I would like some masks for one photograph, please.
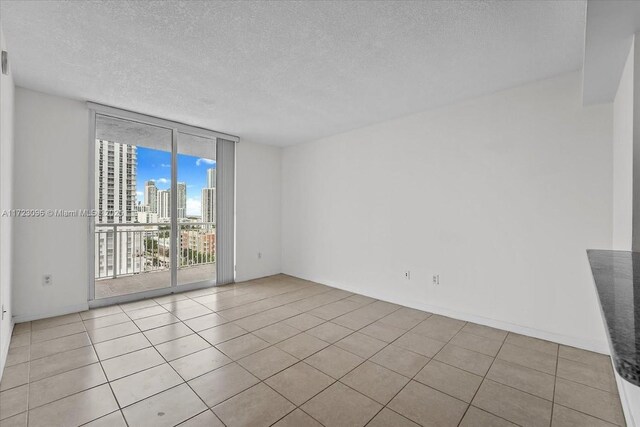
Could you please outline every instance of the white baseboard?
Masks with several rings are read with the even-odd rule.
[[[78,312],[85,311],[89,309],[88,303],[81,303],[83,304],[78,304],[61,307],[56,308],[45,312],[35,313],[34,314],[16,315],[13,317],[14,323],[20,323],[52,317]]]
[[[636,386],[621,378],[614,368],[616,382],[617,384],[621,403],[627,426],[628,427],[640,427],[638,423],[640,420],[640,387]]]
[[[288,273],[283,273],[306,280],[311,281],[377,299],[432,313],[446,316],[508,331],[565,345],[599,353],[607,355],[610,355],[610,350],[605,338],[601,340],[595,339],[587,339],[569,336],[516,324],[500,320],[488,318],[456,310],[414,301],[406,301],[399,298],[394,300],[387,298],[383,298],[366,290],[358,289],[342,283],[298,276]]]

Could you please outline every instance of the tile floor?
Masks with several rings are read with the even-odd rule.
[[[608,426],[624,424],[610,361],[606,356],[400,306],[280,274],[258,280],[104,308],[20,324],[15,327],[6,368],[0,387],[0,426],[199,426],[476,426]]]

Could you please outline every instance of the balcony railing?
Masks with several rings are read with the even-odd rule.
[[[95,224],[95,279],[104,279],[136,274],[170,270],[171,225],[167,223],[109,223],[111,224]],[[215,224],[211,222],[183,222],[178,224],[177,247],[179,251],[178,263],[179,269],[208,264],[214,264],[216,259],[215,246]]]

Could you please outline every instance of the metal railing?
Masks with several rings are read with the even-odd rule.
[[[95,279],[117,278],[121,276],[169,270],[171,262],[170,248],[172,231],[170,223],[111,223],[107,224],[96,224],[94,233],[95,241]],[[179,231],[176,237],[178,241],[178,268],[184,268],[215,263],[216,256],[215,249],[215,224],[211,222],[180,222],[178,226]]]

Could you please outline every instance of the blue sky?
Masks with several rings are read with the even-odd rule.
[[[144,186],[146,181],[154,180],[158,189],[165,190],[170,188],[171,168],[171,154],[168,152],[137,146],[137,201],[144,202]],[[187,215],[200,215],[201,197],[201,189],[206,187],[207,169],[216,167],[214,160],[178,154],[178,182],[187,182]]]

